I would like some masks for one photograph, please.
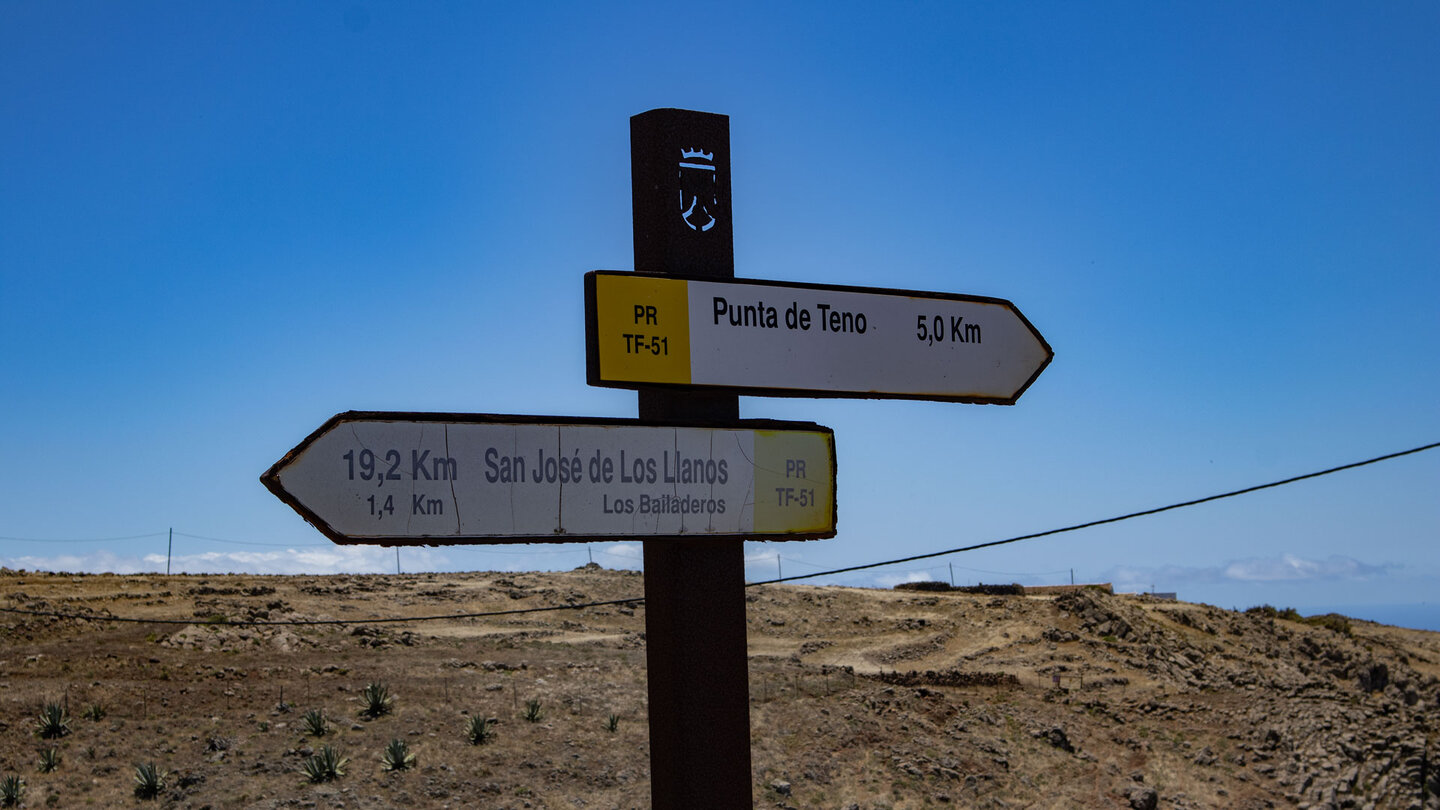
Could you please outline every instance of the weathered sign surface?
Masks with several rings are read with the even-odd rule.
[[[738,279],[721,281],[625,272],[596,271],[585,275],[588,383],[608,387],[693,386],[732,390],[749,395],[924,399],[1012,405],[1054,356],[1047,342],[1010,302],[1000,299],[938,293]]]
[[[835,535],[835,463],[832,431],[810,423],[747,420],[716,426],[642,423],[636,420],[460,414],[346,412],[332,418],[261,476],[267,487],[336,543],[431,545],[483,542],[572,542],[608,536],[645,539],[730,536],[758,539],[810,539]]]

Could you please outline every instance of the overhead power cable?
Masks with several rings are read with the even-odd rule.
[[[317,544],[313,543],[279,543],[256,541],[232,540],[198,535],[175,531],[174,536],[210,542],[235,545],[294,548],[313,548],[334,546],[330,543]]]
[[[1328,469],[1219,494],[1122,515],[1040,532],[901,558],[757,582],[747,583],[747,588],[869,569],[1030,540],[1157,514],[1291,484],[1414,454],[1440,447],[1440,441],[1414,448]],[[348,625],[420,622],[514,615],[626,604],[634,605],[645,602],[644,596],[624,599],[508,610],[413,617],[388,617],[364,619],[302,620],[222,620],[219,624],[250,626]],[[0,607],[0,612],[15,614],[123,623],[158,624],[197,624],[196,619],[143,619],[131,617],[100,616]]]
[[[1434,449],[1440,446],[1437,442],[1398,452],[1273,482],[1127,514],[1030,534],[889,560],[841,568],[817,573],[796,575],[753,583],[748,585],[765,585],[870,569],[1020,542],[1138,518],[1225,499],[1320,477]]]

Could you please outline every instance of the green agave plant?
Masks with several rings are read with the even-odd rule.
[[[43,705],[36,719],[36,734],[43,739],[54,739],[62,737],[69,733],[70,719],[63,704],[48,702]]]
[[[25,792],[25,782],[16,775],[6,775],[0,782],[0,807],[14,807],[18,806]]]
[[[322,709],[313,709],[306,712],[302,717],[302,724],[306,732],[311,735],[318,737],[323,737],[328,733],[329,729],[328,722]]]
[[[165,789],[168,775],[166,771],[161,770],[153,763],[136,764],[134,778],[135,785],[134,793],[137,798],[144,799],[154,799]]]
[[[345,769],[350,760],[339,755],[338,751],[331,746],[325,744],[320,751],[308,757],[302,765],[302,771],[310,782],[315,783],[329,782],[345,775]]]
[[[466,737],[472,745],[479,745],[493,741],[496,735],[494,727],[497,721],[493,718],[476,715],[469,718],[466,725]]]
[[[393,708],[394,697],[390,693],[387,685],[382,682],[371,682],[361,692],[362,706],[360,710],[361,715],[370,718],[376,718],[389,713]]]
[[[401,739],[395,738],[387,745],[382,757],[382,763],[386,771],[393,771],[406,770],[414,767],[416,760],[416,755],[408,750],[408,745]]]

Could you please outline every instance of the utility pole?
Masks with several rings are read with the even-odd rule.
[[[171,560],[173,548],[173,526],[169,530],[167,545],[167,567],[166,571],[168,577],[171,572]]]

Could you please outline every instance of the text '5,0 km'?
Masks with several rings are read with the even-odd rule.
[[[1054,354],[1040,334],[1009,301],[976,296],[740,279],[720,280],[598,271],[585,275],[588,383],[610,387],[696,386],[754,395],[923,399],[1012,405],[1047,365]]]
[[[261,476],[267,487],[335,542],[399,545],[521,541],[571,542],[596,537],[646,537],[732,536],[761,539],[829,538],[835,534],[835,457],[832,431],[810,423],[745,420],[717,426],[641,423],[636,420],[458,414],[347,412],[332,418]]]

